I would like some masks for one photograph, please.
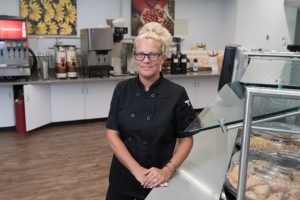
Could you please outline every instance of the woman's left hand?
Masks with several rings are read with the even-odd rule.
[[[144,188],[152,188],[160,186],[165,186],[167,182],[171,177],[172,176],[172,172],[171,172],[165,167],[162,169],[157,168],[153,167],[152,166],[145,174],[145,178],[143,183],[142,184]]]

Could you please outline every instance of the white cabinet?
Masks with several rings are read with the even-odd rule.
[[[40,85],[24,85],[23,89],[24,89],[25,111],[26,127],[26,131],[29,131],[42,126],[50,123],[51,121],[51,113],[50,92],[50,88],[49,84],[42,84]]]
[[[51,84],[51,104],[52,118],[52,122],[71,121],[76,120],[80,120],[85,119],[84,98],[84,84],[85,83],[82,82],[78,83],[66,83],[58,84],[60,83]]]
[[[14,103],[13,86],[0,86],[0,127],[6,127],[15,126],[15,114]]]
[[[96,82],[63,83],[51,84],[51,93],[52,121],[54,122],[69,121],[89,119],[102,118],[108,117],[109,108],[114,88],[116,84],[115,81],[94,81]]]
[[[103,81],[99,82],[91,82],[85,83],[85,119],[103,118],[108,117],[108,116],[110,105],[111,100],[116,83],[115,81]]]
[[[195,80],[195,108],[203,108],[207,107],[210,103],[216,96],[218,92],[218,90],[219,76],[213,76],[209,77],[207,76],[203,76],[205,77],[200,77]]]
[[[197,77],[186,79],[188,78],[172,78],[171,80],[176,83],[182,86],[186,89],[188,95],[192,103],[194,109],[198,109],[203,108],[209,105],[210,101],[212,101],[217,94],[218,85],[219,81],[219,76],[200,76],[202,77]]]

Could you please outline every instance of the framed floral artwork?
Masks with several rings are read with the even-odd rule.
[[[76,24],[77,24],[76,0],[20,0],[20,16],[26,18],[26,27],[28,35],[77,35],[77,28]]]
[[[161,24],[168,29],[171,34],[174,35],[174,22],[175,10],[174,12],[175,6],[175,0],[131,0],[131,35],[136,36],[140,27],[142,27],[145,23],[154,21],[159,23]]]

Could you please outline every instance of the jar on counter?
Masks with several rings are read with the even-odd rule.
[[[66,58],[66,50],[65,46],[56,45],[55,48],[55,54],[56,60],[55,67],[56,77],[60,79],[61,78],[67,78]]]
[[[76,57],[76,47],[74,46],[68,46],[66,49],[67,65],[67,76],[70,78],[77,78],[77,69],[76,64],[77,66]]]
[[[192,70],[195,72],[199,71],[198,70],[198,62],[197,58],[195,58],[192,63]]]

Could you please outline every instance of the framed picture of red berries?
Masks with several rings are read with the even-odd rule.
[[[145,23],[152,22],[157,22],[159,23],[168,29],[171,34],[174,35],[174,28],[175,6],[175,0],[131,0],[132,2],[131,7],[131,34],[135,37],[138,33],[139,28],[143,26]]]

